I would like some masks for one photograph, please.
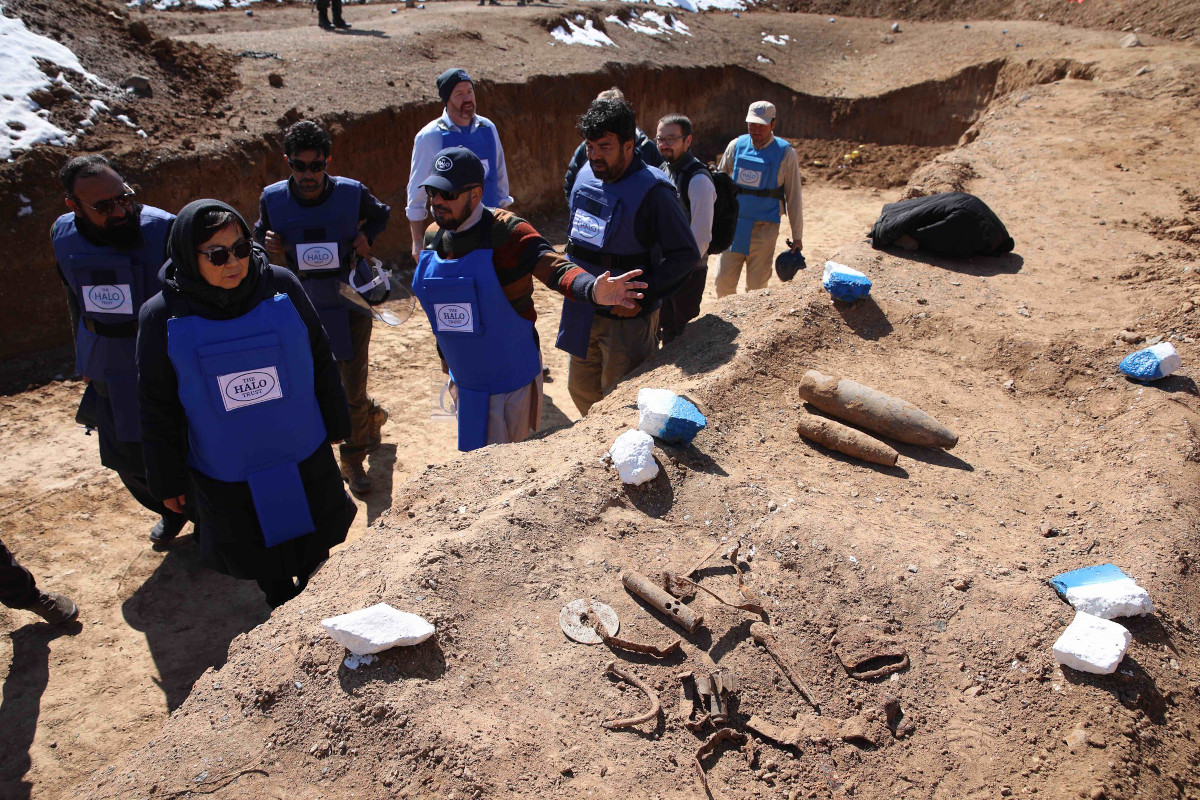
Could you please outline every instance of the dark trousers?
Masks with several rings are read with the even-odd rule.
[[[256,583],[264,593],[267,602],[272,608],[276,608],[297,596],[306,588],[309,579],[312,574],[328,556],[328,551],[324,551],[324,557],[312,565],[302,569],[302,574],[294,578],[290,576],[277,576],[256,579]]]
[[[331,1],[333,12],[333,23],[340,23],[343,21],[342,12],[342,0],[316,0],[317,9],[319,17],[319,22],[326,25],[330,23],[328,12]]]
[[[167,536],[180,532],[186,523],[188,517],[168,509],[151,495],[147,485],[145,475],[122,471],[117,474],[132,497],[149,510],[160,514]]]
[[[660,315],[660,338],[664,346],[682,333],[687,323],[699,316],[701,303],[706,286],[708,270],[707,264],[703,263],[694,269],[676,291],[663,300]]]
[[[0,603],[11,608],[24,608],[34,603],[38,597],[38,591],[32,574],[20,565],[12,554],[0,539]]]
[[[371,417],[377,404],[369,397],[367,389],[369,348],[372,330],[373,318],[351,311],[350,316],[350,333],[353,355],[351,359],[337,362],[350,413],[351,435],[339,448],[342,459],[353,458],[361,461],[368,448]]]

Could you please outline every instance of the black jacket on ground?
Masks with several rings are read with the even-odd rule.
[[[345,395],[326,335],[313,306],[294,274],[283,268],[266,264],[266,252],[256,245],[252,257],[257,280],[253,293],[223,314],[214,314],[211,306],[178,289],[176,264],[168,260],[161,274],[165,289],[145,303],[140,313],[137,349],[140,407],[147,478],[151,493],[160,500],[186,494],[186,511],[194,521],[202,559],[210,567],[235,577],[255,579],[307,575],[333,545],[343,542],[357,509],[346,493],[330,442],[346,438],[351,430]],[[329,438],[298,465],[317,531],[271,547],[266,547],[247,482],[220,482],[187,466],[188,419],[178,393],[178,378],[167,350],[167,320],[173,316],[199,315],[208,318],[229,318],[249,311],[280,292],[288,295],[307,329],[314,367],[314,389]]]
[[[905,234],[916,240],[922,250],[951,257],[964,257],[974,255],[1001,255],[1011,251],[1015,244],[999,217],[979,198],[962,192],[949,192],[920,197],[885,205],[869,236],[875,249],[879,249],[892,245]]]

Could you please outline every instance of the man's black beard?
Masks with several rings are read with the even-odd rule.
[[[140,213],[143,207],[141,203],[136,203],[128,210],[123,222],[116,226],[108,227],[97,225],[82,214],[75,213],[75,220],[77,228],[87,241],[97,245],[113,247],[119,250],[135,250],[145,242],[140,223]]]

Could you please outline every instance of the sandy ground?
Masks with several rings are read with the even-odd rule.
[[[811,182],[806,189],[806,272],[791,285],[720,302],[710,296],[693,330],[580,424],[525,445],[459,457],[452,425],[428,420],[438,373],[432,338],[420,315],[396,330],[377,327],[372,349],[372,391],[393,413],[369,469],[379,488],[361,507],[351,536],[301,598],[270,617],[256,587],[198,569],[188,534],[165,555],[148,548],[149,517],[98,464],[94,443],[68,424],[82,386],[66,380],[0,399],[0,534],[46,588],[67,592],[81,604],[79,625],[62,632],[0,608],[0,681],[0,798],[185,796],[188,787],[216,797],[703,797],[690,760],[699,742],[673,711],[679,670],[728,665],[743,679],[736,725],[756,713],[781,724],[813,717],[748,637],[748,616],[697,599],[710,622],[675,661],[632,660],[670,707],[650,734],[604,733],[598,721],[639,708],[641,700],[601,676],[610,651],[567,644],[555,624],[558,608],[572,598],[598,593],[615,606],[634,638],[665,641],[671,629],[624,594],[616,577],[623,567],[649,572],[690,561],[726,536],[748,540],[750,582],[769,599],[769,618],[833,719],[873,712],[884,693],[896,695],[917,732],[897,740],[877,723],[871,748],[827,737],[793,749],[765,743],[753,759],[724,747],[708,763],[717,797],[1196,797],[1200,598],[1194,586],[1200,410],[1194,378],[1200,176],[1196,156],[1200,62],[1194,47],[1102,52],[1097,80],[1064,80],[997,100],[969,143],[920,172],[913,184],[941,188],[958,173],[1002,215],[1019,244],[1013,257],[956,262],[873,252],[861,239],[882,205],[900,193]],[[897,470],[872,469],[796,440],[796,380],[810,366],[838,371],[921,404],[963,436],[950,454],[906,447]],[[1157,615],[1128,623],[1135,640],[1119,674],[1099,679],[1056,668],[1048,648],[1071,616],[1044,581],[1063,570],[1113,559],[1152,591]],[[597,459],[632,419],[629,407],[639,385],[666,385],[697,398],[712,423],[693,448],[661,448],[662,477],[644,490],[623,489]],[[322,617],[383,599],[438,621],[440,634],[426,646],[352,674],[314,625]],[[833,655],[839,633],[872,621],[906,643],[912,668],[881,685],[850,682]],[[1132,346],[1113,339],[1123,329],[1170,338],[1185,359],[1181,374],[1153,387],[1125,382],[1112,367]],[[819,265],[829,256],[867,271],[877,283],[871,303],[833,307],[819,287]],[[565,391],[566,359],[548,347],[547,429],[578,419]],[[538,290],[541,340],[553,341],[555,298]],[[714,567],[704,582],[728,598],[735,595],[731,569]]]

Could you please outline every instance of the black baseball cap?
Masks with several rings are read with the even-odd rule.
[[[440,97],[443,103],[447,103],[451,94],[458,83],[466,81],[467,82],[474,83],[466,71],[460,68],[451,68],[442,73],[436,80],[436,86]]]
[[[483,185],[485,176],[482,162],[472,151],[464,147],[450,147],[440,151],[435,155],[430,175],[419,185],[449,192],[458,192],[471,185]]]

